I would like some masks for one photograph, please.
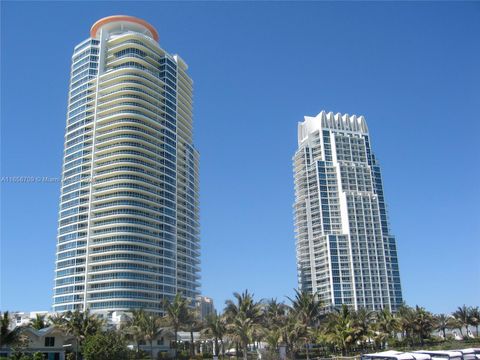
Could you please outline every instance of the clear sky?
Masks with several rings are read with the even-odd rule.
[[[291,160],[297,144],[297,123],[306,115],[315,115],[322,110],[365,115],[370,129],[374,151],[381,162],[391,227],[397,238],[404,299],[411,305],[419,304],[435,312],[448,312],[463,304],[480,305],[480,188],[479,184],[480,36],[480,2],[258,2],[34,2],[1,2],[1,176],[31,176],[60,177],[70,61],[74,45],[87,38],[92,24],[101,17],[123,13],[144,18],[159,30],[161,47],[186,59],[195,84],[195,143],[201,154],[202,293],[213,298],[220,309],[233,292],[249,288],[258,298],[275,297],[282,301],[296,286],[296,272],[292,204],[294,195]],[[59,183],[3,183],[1,196],[1,310],[50,310],[53,283],[59,190]]]

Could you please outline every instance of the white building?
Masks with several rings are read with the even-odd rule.
[[[60,312],[70,310],[112,311],[143,308],[148,311],[161,312],[160,304],[163,298],[171,298],[178,292],[193,301],[199,290],[199,248],[198,153],[193,145],[192,96],[192,81],[187,73],[187,64],[177,55],[170,55],[158,45],[159,36],[155,28],[143,20],[128,16],[112,16],[97,21],[90,30],[90,37],[76,46],[72,58],[59,219],[53,310]]]
[[[54,360],[64,360],[67,348],[71,351],[74,338],[53,326],[52,326],[38,330],[28,327],[23,328],[21,333],[26,339],[27,348],[22,351],[29,354],[42,353],[45,359]],[[13,352],[13,349],[6,347],[2,347],[0,344],[0,358],[6,357]]]
[[[68,335],[65,331],[53,325],[49,321],[49,317],[56,317],[57,313],[42,311],[34,311],[30,312],[15,312],[9,313],[10,321],[9,329],[21,328],[21,334],[24,339],[25,348],[21,351],[29,354],[42,353],[46,359],[59,360],[64,360],[66,356],[67,351],[76,353],[77,349],[77,344],[75,339],[72,335]],[[148,354],[153,353],[155,360],[159,353],[163,353],[165,357],[173,357],[175,353],[175,348],[174,344],[175,338],[173,331],[168,328],[164,328],[161,332],[157,334],[151,345],[144,341],[139,345],[139,350],[143,351]],[[119,330],[131,316],[131,312],[119,311],[96,311],[96,316],[105,321],[105,325],[104,330],[111,329],[115,329]],[[180,347],[189,349],[192,334],[189,332],[179,331],[177,335]],[[43,316],[47,327],[39,330],[33,329],[30,325],[35,318],[37,314]],[[0,358],[7,357],[13,353],[14,349],[8,346],[2,346],[0,343]],[[194,332],[193,335],[196,351],[201,349],[203,343],[200,332]],[[137,344],[130,340],[127,347],[132,350],[136,350]]]
[[[298,277],[300,289],[318,294],[325,306],[335,307],[344,304],[357,308],[362,307],[373,310],[384,308],[395,310],[402,302],[402,297],[395,239],[390,233],[379,165],[372,151],[367,125],[364,116],[334,114],[323,111],[315,117],[306,117],[298,126],[298,149],[293,158],[295,190],[296,199],[294,204]]]
[[[14,329],[12,328],[23,326],[27,326],[35,319],[37,315],[43,316],[46,321],[50,315],[51,316],[55,314],[54,313],[46,311],[33,311],[31,312],[11,312],[9,313],[10,321],[10,328]]]

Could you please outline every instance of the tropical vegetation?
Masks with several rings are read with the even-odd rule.
[[[193,359],[216,356],[222,358],[228,355],[245,360],[255,358],[261,354],[267,359],[278,359],[279,351],[283,351],[289,359],[307,359],[337,355],[345,356],[391,348],[400,349],[410,349],[425,346],[439,346],[453,341],[450,334],[456,331],[468,341],[478,341],[478,328],[480,324],[479,307],[460,306],[451,314],[433,314],[423,307],[403,305],[394,313],[385,308],[372,311],[362,308],[356,310],[346,304],[336,308],[328,308],[319,299],[317,295],[299,291],[285,303],[273,299],[265,300],[256,300],[253,294],[247,291],[234,293],[232,300],[227,300],[222,314],[216,312],[203,319],[188,300],[179,295],[162,302],[163,315],[149,313],[142,310],[132,310],[118,328],[113,328],[94,314],[78,311],[62,313],[49,318],[39,315],[29,323],[30,328],[39,329],[53,325],[72,338],[74,345],[68,359],[103,360],[116,359],[144,359],[165,358],[166,354],[155,355],[154,347],[159,337],[172,339],[170,344],[176,359]],[[11,329],[9,313],[5,311],[1,318],[0,344],[15,350],[13,356],[19,359],[34,359],[38,354],[28,355],[22,351],[22,327]],[[179,331],[189,333],[189,341],[179,342]],[[472,335],[469,329],[475,329],[476,339],[468,340]],[[194,338],[195,333],[200,335],[200,340]]]

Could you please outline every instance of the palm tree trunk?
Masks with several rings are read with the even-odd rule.
[[[248,344],[244,344],[243,347],[243,360],[248,360],[247,352],[248,350]]]
[[[306,347],[306,359],[309,360],[310,360],[309,353],[309,345],[307,341],[305,345]]]
[[[190,338],[191,342],[190,347],[190,353],[191,357],[194,357],[195,356],[194,339],[193,331],[191,328],[190,334]]]
[[[76,340],[75,356],[75,360],[79,360],[79,352],[80,342],[79,338],[75,338]]]
[[[218,357],[219,353],[218,344],[218,339],[219,338],[215,337],[214,344],[214,355]]]
[[[175,354],[174,358],[177,359],[178,357],[178,340],[177,342],[178,334],[178,328],[175,328],[174,331],[174,348]]]
[[[150,340],[150,351],[151,359],[154,360],[153,355],[153,340]]]
[[[446,340],[446,329],[444,328],[442,329],[443,333],[444,340]]]

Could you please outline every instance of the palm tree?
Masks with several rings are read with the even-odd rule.
[[[399,324],[399,328],[402,333],[402,337],[411,342],[412,340],[411,336],[412,332],[413,325],[414,319],[414,313],[413,309],[405,304],[402,304],[397,311],[397,317]]]
[[[435,329],[441,331],[443,335],[443,339],[446,340],[446,330],[449,329],[453,327],[452,320],[450,316],[445,314],[439,314],[435,316],[435,321],[434,326],[435,324]]]
[[[344,356],[347,354],[350,348],[356,341],[356,330],[354,327],[354,321],[350,310],[347,305],[343,304],[340,310],[337,309],[327,316],[327,322],[325,332],[328,341],[340,348]]]
[[[274,357],[277,353],[279,344],[281,340],[281,332],[280,330],[276,328],[271,328],[273,329],[266,328],[265,331],[265,335],[264,339],[267,344],[268,344],[268,348],[271,353],[271,356]]]
[[[364,350],[366,344],[373,336],[373,322],[375,313],[365,308],[360,308],[356,311],[353,311],[352,314],[353,322],[357,340],[361,345]]]
[[[200,331],[204,326],[204,322],[202,320],[199,311],[196,309],[188,309],[188,315],[187,319],[186,328],[190,333],[190,356],[193,357],[195,356],[195,351],[194,332]]]
[[[397,319],[386,307],[380,311],[376,313],[375,329],[376,331],[376,342],[379,343],[381,348],[385,348],[387,341],[393,337],[395,333],[399,328],[399,323]],[[409,324],[405,317],[404,329],[409,329]],[[408,330],[405,331],[408,333]]]
[[[148,343],[150,348],[150,355],[153,360],[153,341],[163,332],[163,326],[162,319],[157,315],[145,312],[143,309],[138,310],[131,310],[131,314],[128,318],[127,322],[123,324],[121,329],[124,334],[136,344],[136,358],[139,354],[140,343]]]
[[[279,303],[276,299],[269,299],[265,304],[263,311],[263,317],[265,326],[270,328],[273,327],[279,327],[284,323],[287,312],[290,310],[289,306],[283,303]]]
[[[296,315],[291,308],[287,307],[286,314],[283,322],[280,328],[281,336],[281,340],[286,346],[287,350],[287,354],[293,354],[293,353],[297,347],[297,345],[300,341],[300,335],[298,331],[298,323]]]
[[[434,319],[431,313],[425,310],[424,308],[417,305],[415,308],[415,312],[413,326],[413,331],[418,337],[422,346],[424,345],[424,339],[429,337],[433,329],[434,325]]]
[[[459,329],[461,333],[463,337],[462,326],[465,326],[466,332],[467,337],[468,335],[468,326],[470,321],[470,317],[469,308],[465,305],[462,306],[457,308],[457,309],[452,315],[456,318],[460,325]]]
[[[477,338],[479,336],[480,316],[480,309],[477,305],[476,307],[471,307],[469,310],[469,325],[474,326],[476,329],[476,334]]]
[[[228,323],[227,328],[235,342],[240,344],[242,348],[243,358],[245,360],[247,360],[248,346],[254,339],[254,332],[258,329],[258,325],[253,319],[248,317],[244,313],[240,313],[234,317],[230,323]]]
[[[316,333],[314,332],[314,328],[307,327],[301,322],[299,322],[297,318],[292,316],[293,319],[292,324],[293,325],[290,330],[290,336],[294,352],[300,352],[304,350],[306,354],[306,358],[309,359],[310,355],[309,349],[309,345],[315,337]]]
[[[61,328],[67,321],[66,317],[66,313],[56,313],[53,315],[48,317],[48,320],[51,324]]]
[[[173,329],[174,335],[175,359],[177,356],[177,352],[178,332],[188,321],[189,313],[186,299],[182,297],[182,295],[178,292],[171,302],[166,298],[165,298],[162,304],[165,315],[164,316],[166,322],[171,329]]]
[[[237,302],[228,299],[226,302],[225,314],[227,322],[227,329],[229,333],[236,342],[241,345],[244,359],[247,359],[248,346],[250,342],[254,341],[259,332],[261,319],[262,317],[261,304],[254,301],[253,294],[251,294],[246,290],[241,294],[236,292],[233,294]]]
[[[141,342],[145,341],[145,337],[144,326],[146,314],[144,310],[140,309],[141,310],[131,310],[131,314],[128,317],[126,323],[122,324],[121,330],[126,336],[128,338],[134,342],[136,346],[136,355],[138,358],[139,352],[139,347]]]
[[[245,317],[250,318],[256,321],[260,320],[261,314],[261,304],[254,301],[254,295],[248,292],[246,289],[244,292],[240,294],[236,292],[233,294],[236,300],[236,303],[231,300],[226,301],[225,315],[229,318],[233,318],[242,313]]]
[[[220,341],[221,346],[222,350],[222,358],[224,355],[224,350],[225,352],[223,340],[227,330],[226,326],[225,317],[219,316],[217,312],[216,312],[207,317],[206,321],[205,326],[202,332],[206,335],[212,337],[214,340],[214,354],[218,356],[220,352],[218,342]]]
[[[84,341],[88,336],[96,334],[101,331],[105,324],[104,320],[93,314],[90,314],[88,309],[83,312],[76,310],[73,312],[67,312],[63,315],[65,320],[58,319],[59,328],[66,332],[66,334],[74,337],[76,342],[76,351],[81,350]]]
[[[272,299],[264,303],[262,320],[263,332],[265,340],[268,344],[271,351],[272,351],[272,355],[278,351],[279,343],[287,343],[288,339],[285,335],[285,329],[288,319],[288,314],[291,309],[289,306],[283,303],[279,303],[276,299]]]
[[[300,322],[307,326],[312,327],[316,325],[319,320],[321,305],[317,299],[317,295],[304,291],[295,290],[295,299],[289,299],[292,303],[292,307],[293,311],[296,315]]]
[[[318,324],[321,308],[320,303],[317,299],[317,295],[304,291],[295,290],[295,299],[289,299],[292,303],[293,312],[296,316],[299,328],[297,333],[302,335],[300,337],[304,340],[306,352],[307,360],[309,360],[309,344],[312,339],[312,329]]]
[[[0,321],[0,347],[11,346],[15,344],[19,341],[21,328],[16,326],[13,330],[10,330],[10,319],[9,312],[7,311],[2,314]]]
[[[48,326],[47,322],[45,320],[46,316],[44,315],[36,314],[36,315],[35,319],[31,320],[29,325],[34,329],[39,330],[44,328]]]
[[[154,359],[153,354],[153,341],[161,334],[163,330],[162,323],[162,319],[158,316],[154,314],[146,314],[142,317],[142,321],[140,323],[140,330],[144,336],[145,341],[149,343],[150,349],[150,353],[152,360]]]

